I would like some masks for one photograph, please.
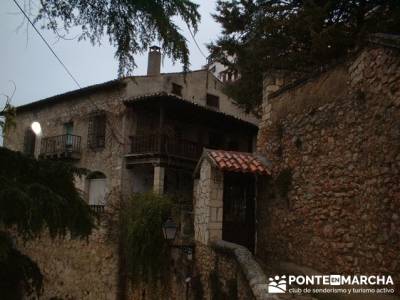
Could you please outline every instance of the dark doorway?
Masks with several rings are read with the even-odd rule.
[[[245,246],[251,251],[254,252],[255,236],[255,219],[254,215],[255,203],[255,179],[253,174],[225,173],[224,178],[223,211],[223,231],[222,235],[224,240]]]
[[[31,156],[33,157],[35,153],[36,140],[36,136],[35,134],[30,127],[25,130],[24,141],[23,151],[25,155]]]
[[[209,132],[209,143],[208,148],[213,149],[222,149],[224,144],[224,138],[223,134],[215,132]]]

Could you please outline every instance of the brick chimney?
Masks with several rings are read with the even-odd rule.
[[[147,75],[158,75],[160,74],[161,58],[161,54],[160,47],[156,46],[151,46],[149,51],[148,58],[148,64]]]

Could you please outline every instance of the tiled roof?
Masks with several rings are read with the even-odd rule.
[[[121,79],[116,79],[110,81],[81,88],[76,90],[74,90],[61,94],[53,96],[43,99],[22,105],[16,107],[17,111],[21,111],[28,110],[45,105],[54,104],[60,101],[64,100],[68,101],[71,97],[78,96],[83,96],[97,91],[101,89],[116,88],[123,87],[127,84]]]
[[[219,150],[206,150],[207,154],[212,160],[217,168],[224,171],[236,172],[247,173],[254,173],[262,175],[269,175],[270,173],[266,165],[262,162],[257,157],[250,153],[244,152],[239,152]]]

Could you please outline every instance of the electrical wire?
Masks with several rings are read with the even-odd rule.
[[[72,74],[65,64],[63,62],[61,59],[55,52],[47,41],[36,27],[27,14],[24,10],[19,4],[16,0],[13,0],[13,1],[34,29],[48,48],[56,58],[61,65],[71,78],[78,87],[81,88],[81,86],[77,80]]]
[[[80,89],[82,88],[78,81],[69,70],[58,55],[55,52],[47,41],[36,27],[22,7],[19,4],[16,0],[13,0],[13,1],[26,18],[31,25],[39,36],[59,62],[74,82]],[[112,135],[113,135],[119,144],[123,144],[123,143],[118,135],[115,131],[114,126],[111,125],[113,124],[109,124]],[[96,111],[101,111],[100,107],[99,107],[91,97],[90,94],[87,98],[89,101],[94,107]],[[107,123],[109,123],[108,117],[107,119]]]
[[[207,57],[201,49],[192,31],[189,26],[187,26],[193,40],[199,51],[206,60],[208,59]]]

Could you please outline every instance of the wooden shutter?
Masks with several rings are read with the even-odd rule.
[[[104,178],[100,178],[98,179],[90,179],[89,188],[89,205],[105,205],[106,196],[107,192],[106,179]]]

